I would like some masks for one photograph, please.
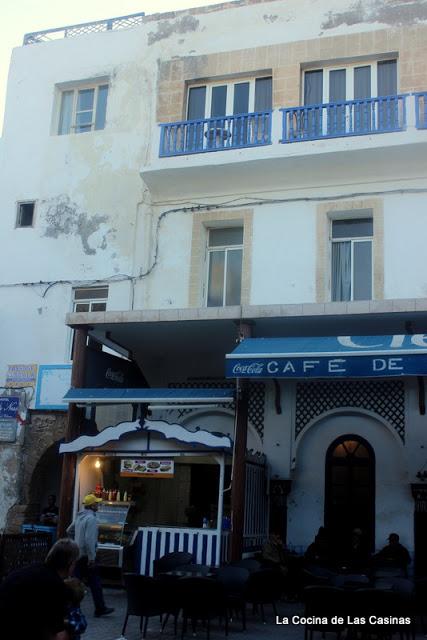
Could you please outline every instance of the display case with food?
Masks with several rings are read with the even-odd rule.
[[[123,561],[123,549],[129,542],[132,535],[132,531],[129,527],[127,521],[129,511],[133,504],[131,501],[105,500],[99,505],[97,515],[99,533],[98,542],[97,561],[101,566],[122,567]]]

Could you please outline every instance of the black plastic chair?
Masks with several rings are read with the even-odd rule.
[[[216,580],[223,585],[226,599],[228,613],[231,621],[234,612],[242,614],[242,628],[246,631],[246,590],[250,574],[249,570],[243,567],[227,566],[218,569],[216,573]]]
[[[327,632],[336,633],[339,639],[345,627],[344,622],[342,625],[332,624],[331,620],[333,616],[343,617],[346,622],[347,606],[347,599],[344,591],[340,588],[327,585],[312,585],[303,589],[303,599],[305,606],[305,610],[304,615],[308,618],[327,618],[328,624],[306,623],[304,636],[306,640],[307,638],[312,639],[314,632],[318,631],[323,635]]]
[[[271,604],[276,617],[277,615],[276,601],[280,599],[283,588],[283,580],[280,571],[269,569],[265,569],[250,573],[246,588],[245,595],[246,602],[250,603],[253,607],[253,611],[260,607],[263,624],[266,623],[264,605]]]
[[[406,638],[411,639],[415,638],[415,627],[413,615],[413,601],[411,596],[391,590],[384,591],[379,589],[374,589],[370,588],[357,590],[352,593],[353,599],[352,603],[354,610],[368,621],[370,616],[374,616],[377,618],[386,618],[391,616],[399,618],[411,617],[411,625],[401,624],[366,624],[360,627],[360,631],[366,637],[374,636],[377,638],[390,638],[393,634],[398,633],[401,639]],[[357,631],[356,627],[353,631]]]
[[[140,618],[140,630],[142,630],[142,638],[146,637],[148,622],[149,618],[155,616],[161,616],[165,613],[170,613],[171,605],[169,594],[169,590],[162,587],[162,583],[154,578],[130,573],[125,573],[123,577],[127,598],[127,608],[124,622],[122,630],[122,637],[125,633],[129,616],[136,616]],[[175,634],[176,632],[176,617],[175,619]]]
[[[190,564],[193,557],[191,553],[187,552],[171,552],[154,561],[153,564],[153,573],[155,577],[162,573],[174,570],[181,566]]]
[[[225,620],[225,635],[228,636],[228,627],[227,604],[224,589],[222,584],[216,580],[210,578],[200,577],[189,577],[180,579],[176,582],[178,602],[182,610],[182,631],[181,638],[186,634],[189,618],[191,621],[193,634],[196,630],[197,620],[206,623],[207,633],[207,639],[209,640],[210,636],[210,628],[211,620],[217,618]]]

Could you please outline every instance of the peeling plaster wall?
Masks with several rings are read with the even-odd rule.
[[[397,161],[372,183],[375,160],[352,173],[338,155],[328,163],[317,162],[316,172],[304,172],[304,158],[292,160],[294,174],[268,172],[260,160],[260,173],[266,182],[258,188],[246,173],[248,163],[242,162],[235,184],[224,186],[234,152],[180,159],[181,167],[191,173],[196,168],[192,180],[192,194],[182,188],[177,173],[163,171],[157,192],[144,180],[158,155],[159,134],[157,109],[169,114],[178,103],[178,115],[184,112],[185,82],[206,76],[208,68],[221,77],[254,69],[277,69],[293,65],[294,75],[276,74],[284,90],[275,95],[278,104],[290,94],[299,95],[300,61],[315,61],[353,54],[346,46],[347,34],[369,44],[368,52],[389,52],[402,42],[401,27],[410,43],[400,80],[410,77],[414,86],[427,86],[425,73],[410,56],[414,44],[419,59],[424,59],[427,1],[382,0],[277,0],[269,2],[237,2],[218,7],[148,17],[142,26],[126,31],[100,33],[19,48],[13,52],[8,87],[4,132],[0,145],[0,284],[64,280],[56,286],[0,288],[0,385],[4,381],[8,363],[68,363],[70,334],[63,321],[71,307],[72,284],[138,275],[151,268],[155,254],[155,225],[161,213],[197,201],[213,203],[254,194],[264,197],[294,197],[317,193],[345,194],[351,191],[407,186],[426,187],[422,144],[412,157],[420,159],[418,172]],[[316,302],[316,207],[312,202],[254,207],[250,300],[252,304]],[[384,199],[385,298],[427,297],[423,262],[424,196]],[[174,213],[161,221],[158,259],[151,275],[135,284],[134,308],[181,308],[189,305],[190,255],[193,216],[198,213]],[[106,129],[88,134],[59,136],[55,132],[61,84],[108,77],[110,81]],[[0,527],[18,495],[18,446],[0,447]],[[287,476],[290,467],[285,448],[292,414],[286,413],[286,433],[279,432],[283,423],[276,417],[265,427],[271,434],[269,456],[276,474]],[[128,310],[133,298],[129,280],[111,282],[107,310]],[[15,229],[16,201],[36,200],[35,228]],[[422,421],[414,419],[414,436],[409,439],[413,451],[422,435]],[[353,139],[345,145],[363,152],[363,139]],[[162,82],[169,83],[164,94],[157,92]],[[338,148],[341,142],[324,141]],[[162,158],[162,168],[172,165]],[[292,43],[288,50],[277,46]],[[213,175],[209,163],[218,171]]]

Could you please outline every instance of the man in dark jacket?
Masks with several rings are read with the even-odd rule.
[[[29,638],[36,640],[68,640],[65,622],[69,595],[63,580],[71,574],[78,557],[78,546],[72,541],[68,539],[62,539],[57,541],[50,551],[44,564],[31,565],[12,572],[8,575],[0,586],[0,638],[22,640]]]
[[[411,561],[410,555],[407,549],[399,541],[399,535],[396,533],[391,533],[388,538],[389,543],[374,556],[375,563],[378,567],[380,565],[399,568],[406,576],[407,572],[407,568]]]

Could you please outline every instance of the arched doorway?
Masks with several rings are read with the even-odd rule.
[[[357,528],[361,529],[366,537],[370,550],[374,550],[375,540],[375,454],[369,443],[362,437],[352,434],[346,434],[333,441],[327,450],[325,464],[325,524],[334,542],[335,547],[338,551],[343,551],[350,541],[352,531]]]

